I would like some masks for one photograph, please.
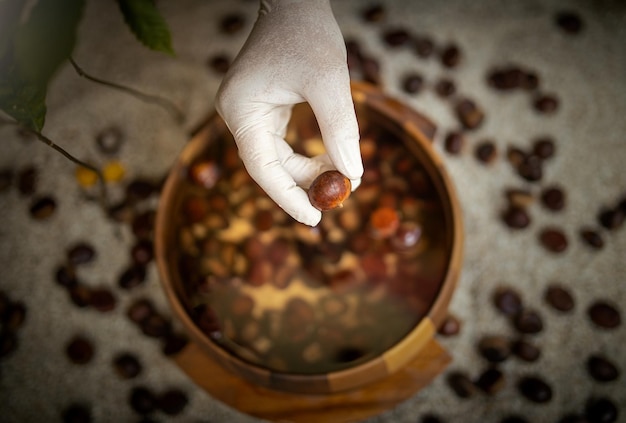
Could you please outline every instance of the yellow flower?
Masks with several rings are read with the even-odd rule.
[[[125,169],[123,165],[118,161],[113,161],[109,162],[104,166],[103,171],[103,177],[106,182],[118,182],[122,180],[125,175]]]
[[[96,184],[98,179],[97,173],[92,170],[82,166],[78,166],[75,171],[75,177],[79,185],[84,188],[88,188]]]

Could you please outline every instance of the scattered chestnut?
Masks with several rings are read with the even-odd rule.
[[[311,204],[320,211],[326,211],[341,207],[350,194],[351,190],[351,181],[339,172],[334,170],[324,172],[316,177],[309,188],[308,195]]]

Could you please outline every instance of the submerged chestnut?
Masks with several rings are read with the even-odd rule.
[[[311,185],[308,192],[308,196],[311,203],[314,207],[321,211],[326,211],[341,207],[350,194],[351,190],[351,181],[339,172],[335,170],[330,170],[318,175]]]
[[[352,195],[350,181],[335,170],[320,175],[310,188],[308,197],[321,211],[345,205],[342,209],[328,214],[318,228],[308,228],[286,217],[250,179],[240,160],[229,160],[238,155],[231,133],[216,113],[205,130],[191,141],[164,186],[156,227],[155,255],[174,311],[209,357],[247,381],[267,388],[294,393],[321,394],[344,392],[387,377],[412,362],[420,351],[423,337],[431,338],[431,328],[441,326],[460,265],[462,241],[461,224],[453,191],[443,169],[438,166],[429,136],[433,131],[427,118],[415,114],[415,125],[411,109],[389,107],[389,100],[376,88],[365,84],[355,87],[355,106],[365,139],[376,147],[364,163],[364,186]],[[295,151],[312,153],[306,148],[321,141],[313,111],[305,104],[295,106],[288,130]],[[219,182],[207,190],[197,186],[188,170],[192,164],[202,162],[225,163]],[[217,212],[243,232],[211,228],[207,219]],[[203,197],[205,204],[189,209],[189,198]],[[382,207],[380,221],[369,222],[374,212]],[[374,239],[372,229],[385,232]],[[409,179],[395,178],[396,170]],[[212,205],[219,198],[219,213]],[[265,301],[272,296],[281,302]]]

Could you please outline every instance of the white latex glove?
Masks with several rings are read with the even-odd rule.
[[[323,171],[335,168],[351,180],[354,188],[359,185],[363,170],[359,147],[359,133],[351,93],[344,40],[332,12],[329,0],[261,0],[259,16],[247,40],[225,76],[216,98],[216,108],[235,138],[241,159],[250,175],[274,201],[296,220],[312,226],[318,225],[322,213],[312,206],[305,191],[316,176]],[[284,139],[293,104],[309,102],[318,122],[327,154],[323,156],[309,158],[296,154]]]

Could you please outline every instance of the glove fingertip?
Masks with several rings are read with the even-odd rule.
[[[317,226],[321,220],[323,214],[308,203],[304,208],[296,211],[292,211],[284,210],[289,214],[297,221],[303,224],[313,227]]]
[[[355,179],[350,179],[351,185],[351,191],[354,192],[360,185],[362,181],[362,179],[361,178],[357,178]]]
[[[348,179],[353,180],[359,180],[360,184],[360,179],[364,172],[363,163],[359,160],[357,161],[349,161],[345,165],[345,175]]]
[[[318,225],[320,223],[322,216],[321,212],[319,212],[314,215],[309,216],[305,219],[301,220],[300,222],[309,226],[314,227]]]

